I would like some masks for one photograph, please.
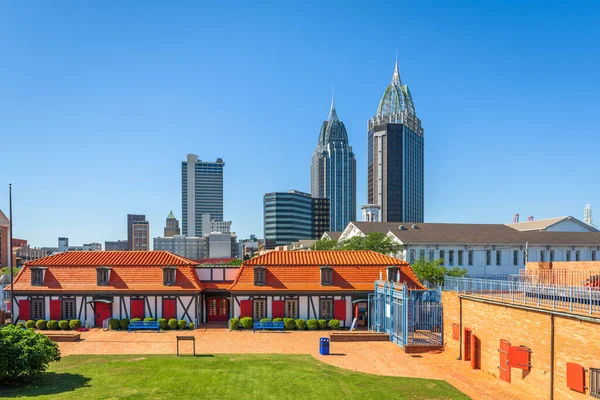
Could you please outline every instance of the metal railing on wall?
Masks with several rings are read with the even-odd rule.
[[[445,277],[444,290],[464,293],[472,296],[509,302],[520,304],[594,314],[600,314],[600,288],[588,286],[572,286],[529,282],[525,280],[511,281],[504,281],[500,280],[450,277]]]
[[[519,274],[520,280],[534,283],[551,284],[556,284],[570,286],[588,286],[600,288],[600,270],[583,270],[561,269],[522,269]]]

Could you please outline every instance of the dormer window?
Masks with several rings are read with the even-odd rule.
[[[31,271],[31,285],[34,286],[42,286],[43,282],[44,274],[44,270],[41,268],[32,268]]]
[[[258,267],[254,267],[254,285],[257,286],[261,286],[265,285],[266,279],[266,272],[265,267],[261,266],[256,266]]]
[[[332,285],[333,280],[332,277],[333,269],[329,266],[324,266],[322,267],[321,268],[321,285],[323,286]]]
[[[387,277],[389,282],[395,282],[398,280],[399,268],[396,266],[389,266],[387,269]]]
[[[176,268],[174,267],[165,267],[163,270],[163,282],[165,286],[171,286],[175,284]]]
[[[97,268],[97,285],[100,286],[107,286],[109,282],[111,268],[107,267],[101,267]]]

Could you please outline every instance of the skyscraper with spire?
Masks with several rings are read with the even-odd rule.
[[[380,206],[379,218],[381,222],[423,222],[424,218],[424,132],[416,112],[410,91],[407,85],[403,85],[400,77],[397,59],[392,80],[386,88],[379,104],[376,115],[368,121],[368,203]]]
[[[313,154],[311,168],[311,194],[313,198],[328,198],[330,203],[330,231],[343,231],[349,222],[355,220],[356,212],[356,163],[355,156],[349,143],[346,129],[343,123],[338,118],[332,92],[332,99],[329,117],[322,125],[317,146]]]
[[[584,212],[584,217],[583,222],[591,226],[593,226],[593,222],[591,205],[589,203],[585,205]]]

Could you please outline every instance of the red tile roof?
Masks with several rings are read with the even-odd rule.
[[[120,293],[133,292],[171,293],[181,291],[191,291],[198,292],[202,290],[202,286],[196,275],[193,262],[165,251],[133,252],[119,251],[109,252],[72,252],[62,253],[33,261],[25,264],[15,280],[14,288],[15,292],[24,291],[58,293],[105,292],[116,292]],[[31,286],[31,267],[46,267],[44,281],[42,286]],[[110,278],[107,286],[98,286],[96,267],[105,266],[111,267]],[[173,266],[177,268],[174,286],[164,286],[163,281],[163,270],[164,266]]]
[[[405,282],[411,289],[424,289],[407,262],[371,251],[309,251],[305,252],[272,252],[245,262],[242,266],[235,281],[229,289],[233,292],[261,292],[276,291],[305,292],[370,291],[374,290],[374,282],[386,273],[385,269],[390,266],[398,266],[400,271],[400,282]],[[321,286],[320,270],[321,266],[330,266],[333,271],[333,285]],[[262,286],[254,286],[254,266],[264,266],[266,271],[266,284]]]

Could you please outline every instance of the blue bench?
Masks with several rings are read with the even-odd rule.
[[[136,330],[154,330],[158,332],[160,332],[160,326],[158,321],[135,321],[129,323],[128,332],[130,332]]]
[[[254,322],[254,333],[258,330],[280,330],[284,333],[284,322],[261,322],[258,321]]]

